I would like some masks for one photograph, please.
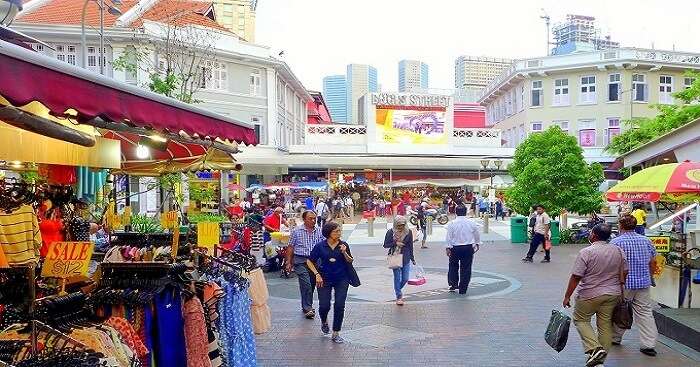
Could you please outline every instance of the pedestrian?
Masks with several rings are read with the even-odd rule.
[[[330,310],[332,293],[334,293],[332,341],[339,344],[344,343],[344,339],[339,335],[344,317],[345,303],[347,296],[350,280],[348,264],[352,264],[353,260],[348,243],[341,241],[342,229],[338,223],[330,222],[323,226],[322,234],[326,239],[316,244],[305,263],[314,275],[318,291],[319,305],[319,311],[322,332],[327,335],[330,331],[327,319]]]
[[[627,268],[624,252],[618,247],[607,242],[612,234],[608,224],[599,224],[592,229],[589,238],[591,245],[580,250],[574,264],[564,299],[562,303],[564,307],[571,307],[570,299],[574,291],[578,286],[578,293],[574,307],[573,320],[581,338],[587,358],[586,366],[597,366],[603,364],[612,344],[613,328],[612,315],[621,295]],[[596,315],[597,337],[590,323],[594,314]]]
[[[545,246],[545,256],[541,263],[549,263],[551,260],[551,253],[550,249],[546,247],[545,242],[550,239],[550,227],[551,219],[545,211],[543,205],[535,205],[534,222],[532,237],[529,250],[526,256],[522,261],[532,263],[533,261],[533,257],[540,245]]]
[[[646,221],[646,213],[644,209],[642,204],[637,203],[633,205],[634,209],[630,214],[636,219],[636,223],[635,232],[641,235],[645,235]]]
[[[468,208],[460,204],[455,210],[457,217],[448,223],[446,230],[446,254],[449,259],[448,277],[449,291],[454,293],[457,289],[460,294],[466,294],[471,278],[473,258],[476,251],[478,251],[481,240],[478,225],[471,219],[467,217]]]
[[[302,215],[303,224],[293,230],[290,235],[289,243],[287,252],[286,271],[291,272],[293,268],[298,278],[300,293],[302,312],[306,318],[311,319],[315,318],[315,311],[313,307],[313,296],[315,284],[315,278],[309,268],[306,261],[309,257],[314,246],[325,239],[320,228],[316,226],[317,216],[313,211],[307,210]]]
[[[262,223],[264,228],[263,235],[263,243],[268,243],[271,239],[271,233],[279,232],[282,224],[288,225],[287,224],[283,217],[283,207],[276,207],[273,212],[264,218]]]
[[[346,217],[350,218],[354,217],[355,212],[354,207],[354,203],[352,197],[348,195],[349,196],[346,196],[344,201],[345,205],[344,209],[345,211]]]
[[[426,245],[427,235],[427,215],[426,210],[428,206],[428,200],[426,197],[416,208],[416,217],[418,225],[418,228],[421,232],[421,249],[426,249],[429,247]]]
[[[497,221],[499,217],[500,216],[502,220],[505,220],[505,215],[504,211],[503,204],[502,200],[499,198],[496,199],[495,208],[495,217]]]
[[[386,232],[383,248],[390,248],[389,254],[399,251],[402,255],[402,267],[393,269],[394,287],[397,305],[404,305],[403,295],[402,290],[408,281],[411,263],[415,265],[415,261],[413,249],[413,236],[410,229],[407,226],[407,219],[403,216],[395,216],[393,223],[393,228]]]
[[[314,210],[316,214],[319,227],[323,227],[331,215],[329,206],[326,203],[324,198],[319,198]]]
[[[623,215],[619,221],[619,235],[611,241],[611,244],[621,247],[626,256],[626,260],[629,265],[629,272],[626,279],[624,294],[626,300],[632,301],[633,311],[633,319],[639,329],[640,347],[640,352],[649,356],[657,356],[655,347],[658,336],[658,332],[653,313],[652,301],[650,295],[650,287],[655,286],[652,275],[655,265],[656,250],[648,238],[635,232],[637,222],[633,215]],[[612,344],[619,345],[626,330],[616,327],[612,339]]]

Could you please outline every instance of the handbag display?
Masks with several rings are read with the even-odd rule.
[[[612,320],[615,325],[622,329],[630,330],[633,322],[633,314],[632,301],[626,300],[624,296],[624,286],[625,282],[624,275],[624,254],[621,249],[620,251],[622,258],[621,260],[619,273],[621,293],[620,299],[613,311]]]
[[[544,335],[545,340],[555,351],[559,352],[563,350],[567,344],[569,331],[571,322],[571,317],[560,311],[556,310],[552,310],[552,314],[548,325]]]
[[[403,267],[403,255],[400,250],[396,247],[392,248],[387,256],[387,267],[390,269],[395,269]]]

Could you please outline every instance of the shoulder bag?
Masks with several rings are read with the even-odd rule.
[[[625,299],[624,292],[624,285],[626,281],[624,274],[624,260],[625,256],[621,249],[620,250],[621,258],[619,274],[621,294],[620,299],[613,311],[612,320],[615,325],[622,329],[631,329],[633,321],[633,313],[632,302]]]
[[[395,269],[403,267],[403,255],[400,248],[397,246],[393,246],[389,251],[387,258],[387,267],[390,269]]]
[[[353,263],[349,262],[346,260],[348,275],[348,281],[351,286],[355,287],[359,287],[361,284],[360,280],[355,268],[354,269]],[[346,247],[347,248],[347,252],[350,257],[352,257],[351,253],[350,248],[347,243],[343,242],[342,242]]]

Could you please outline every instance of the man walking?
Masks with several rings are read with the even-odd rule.
[[[619,246],[626,255],[626,260],[629,265],[629,273],[626,279],[626,284],[624,293],[625,299],[632,301],[633,311],[633,319],[640,331],[640,351],[644,354],[650,356],[656,356],[655,346],[658,336],[658,332],[652,310],[652,302],[650,296],[650,287],[655,285],[652,276],[655,263],[656,251],[650,240],[646,237],[637,233],[635,229],[640,226],[633,215],[626,214],[619,219],[619,236],[611,240],[611,244]],[[619,345],[626,330],[615,327],[612,344]]]
[[[533,257],[540,245],[544,246],[546,241],[549,240],[550,224],[551,220],[545,211],[543,205],[536,205],[535,220],[530,248],[526,256],[522,261],[532,263],[533,261]],[[541,263],[549,263],[551,260],[551,256],[550,249],[545,248],[545,256]]]
[[[301,300],[302,312],[308,320],[315,318],[315,311],[313,307],[313,296],[315,285],[315,276],[312,276],[313,272],[307,267],[306,261],[309,257],[314,246],[325,239],[323,236],[320,228],[316,226],[316,214],[312,211],[307,210],[302,214],[303,224],[293,230],[290,235],[286,263],[286,271],[291,273],[292,267],[296,273],[298,278]]]
[[[330,216],[330,209],[324,198],[319,198],[315,208],[315,211],[319,227],[323,227]]]
[[[563,307],[571,307],[570,298],[577,287],[579,288],[573,312],[573,320],[582,340],[585,352],[588,356],[586,367],[602,365],[611,346],[613,330],[612,314],[622,292],[622,286],[627,269],[627,265],[624,254],[618,247],[608,243],[611,233],[610,225],[604,224],[598,224],[592,229],[589,238],[591,245],[581,250],[576,258],[563,302]],[[597,337],[590,323],[594,314],[596,315]]]
[[[467,217],[468,210],[465,206],[461,205],[455,208],[457,218],[447,224],[446,248],[446,253],[449,259],[448,281],[450,288],[450,293],[459,290],[459,294],[466,294],[471,277],[473,257],[475,252],[479,250],[480,238],[479,227],[475,222]]]

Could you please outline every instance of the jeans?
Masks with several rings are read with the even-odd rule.
[[[406,263],[400,268],[393,269],[394,283],[394,287],[396,299],[402,299],[402,288],[407,284],[409,277],[410,267],[410,263]]]
[[[587,300],[576,300],[574,307],[573,317],[573,321],[580,335],[584,348],[584,352],[588,353],[597,348],[602,348],[609,352],[612,342],[613,326],[612,317],[613,311],[620,298],[620,295],[603,295]],[[596,315],[597,336],[591,325],[591,319],[594,314]]]
[[[468,288],[471,279],[474,250],[472,245],[464,245],[452,247],[449,258],[448,281],[450,288],[458,288],[460,294],[465,294]]]
[[[294,265],[294,269],[297,275],[299,285],[301,300],[302,311],[307,312],[313,310],[313,296],[315,285],[315,276],[312,276],[312,274],[305,263],[299,263]]]
[[[545,235],[535,232],[533,234],[529,250],[525,258],[532,259],[537,250],[540,245],[544,246],[545,240]],[[545,259],[550,260],[551,252],[550,250],[545,250]]]
[[[640,345],[640,349],[655,348],[658,337],[658,332],[653,312],[653,301],[651,300],[649,287],[644,289],[625,289],[624,294],[626,300],[632,300],[633,315],[633,319],[639,330]],[[614,326],[613,341],[620,342],[626,330]]]
[[[323,324],[327,324],[327,317],[330,310],[331,296],[331,291],[334,290],[335,296],[333,307],[334,312],[333,317],[333,331],[340,332],[344,316],[345,304],[347,296],[349,284],[347,279],[343,279],[332,284],[326,284],[322,287],[318,288],[319,308],[320,317]]]

